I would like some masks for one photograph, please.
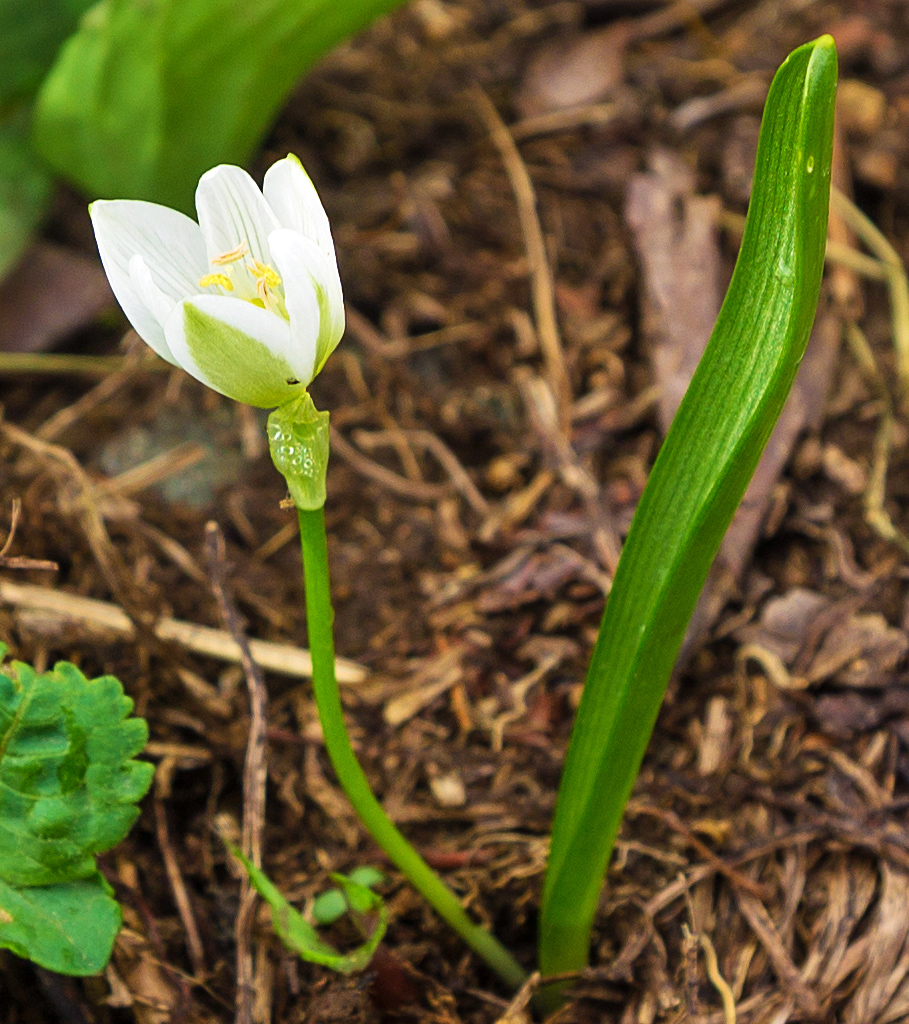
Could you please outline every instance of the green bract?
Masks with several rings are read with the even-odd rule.
[[[326,499],[326,482],[330,437],[328,412],[316,410],[308,391],[298,399],[276,409],[270,414],[267,425],[270,452],[276,468],[284,476],[294,504],[298,509],[311,510],[322,508]]]
[[[223,395],[266,409],[298,399],[339,342],[344,330],[343,298],[329,223],[312,183],[296,157],[290,156],[269,168],[261,191],[241,168],[222,164],[202,176],[195,194],[199,223],[170,208],[138,200],[95,201],[89,208],[102,261],[116,297],[138,334],[159,354]]]
[[[114,676],[89,680],[73,665],[60,661],[52,671],[40,674],[18,661],[0,671],[0,945],[60,973],[91,974],[105,965],[120,922],[120,911],[95,863],[95,855],[110,849],[125,836],[139,812],[136,803],[150,786],[153,766],[133,759],[147,743],[146,722],[130,716],[133,705]]]

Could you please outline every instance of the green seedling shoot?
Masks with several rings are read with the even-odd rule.
[[[318,925],[329,925],[334,923],[346,914],[350,908],[349,901],[344,891],[338,888],[332,888],[317,895],[312,904],[312,916]],[[368,866],[361,866],[352,870],[347,878],[351,882],[371,890],[385,881],[385,877],[378,869]]]
[[[635,517],[615,578],[578,714],[559,797],[541,912],[539,967],[546,974],[577,971],[587,964],[590,933],[603,878],[626,801],[639,769],[685,629],[713,558],[788,394],[813,322],[822,273],[829,194],[836,56],[833,40],[825,36],[796,50],[778,71],[767,98],[747,225],[735,273],[708,348],[665,442]],[[268,423],[272,459],[285,478],[299,517],[314,691],[328,754],[341,785],[364,825],[389,858],[435,909],[510,987],[521,985],[526,971],[493,935],[470,918],[458,898],[411,846],[377,802],[351,745],[337,685],[324,512],[328,414],[316,411],[306,389],[344,333],[344,310],[329,223],[311,182],[294,156],[267,171],[262,193],[238,167],[220,166],[202,176],[195,196],[199,222],[161,206],[120,200],[94,203],[91,210],[101,257],[115,293],[137,332],[162,356],[226,396],[274,410]],[[276,928],[284,941],[337,967],[337,954],[290,908],[259,869],[245,861],[252,882],[273,907]],[[384,926],[380,900],[369,888],[337,879],[350,908],[368,907],[380,921],[354,959],[358,967]]]
[[[236,849],[232,849],[233,854],[240,860],[247,872],[251,884],[268,904],[272,912],[272,921],[276,933],[288,949],[305,961],[322,965],[342,974],[356,973],[366,967],[385,933],[387,926],[387,912],[383,899],[364,882],[375,882],[370,869],[359,869],[359,882],[356,870],[349,876],[335,873],[330,877],[338,886],[322,896],[338,897],[338,914],[331,913],[327,915],[331,920],[316,920],[320,924],[332,923],[346,914],[350,914],[366,937],[361,945],[349,953],[341,953],[321,938],[316,930],[298,911],[293,908],[262,871]]]

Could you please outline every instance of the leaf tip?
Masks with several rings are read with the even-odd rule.
[[[809,71],[809,77],[815,78],[822,77],[830,78],[835,84],[838,68],[838,57],[836,44],[832,35],[824,34],[806,45],[811,48]]]

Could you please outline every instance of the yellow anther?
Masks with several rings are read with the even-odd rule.
[[[204,288],[215,285],[219,286],[228,291],[234,291],[234,285],[227,275],[219,273],[214,273],[203,276],[199,280],[199,286]]]
[[[213,258],[210,262],[216,266],[224,266],[235,262],[243,258],[249,251],[248,243],[244,240],[234,249]]]
[[[246,265],[251,274],[257,279],[257,290],[260,291],[263,286],[267,288],[274,289],[278,287],[281,283],[281,278],[275,269],[268,264],[263,263],[254,258],[251,263],[247,263]]]

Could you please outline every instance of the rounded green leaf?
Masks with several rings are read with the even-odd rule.
[[[74,665],[61,661],[52,671],[39,674],[26,664],[14,663],[0,672],[0,881],[14,887],[43,886],[93,877],[96,871],[94,856],[112,847],[124,837],[139,813],[136,803],[149,788],[154,766],[134,759],[147,742],[147,726],[143,720],[130,717],[133,705],[117,679],[108,675],[89,681]]]
[[[77,881],[45,886],[16,888],[0,881],[0,946],[49,970],[62,974],[81,976],[99,973],[106,965],[121,924],[121,912],[110,887],[96,870],[91,876]]]

